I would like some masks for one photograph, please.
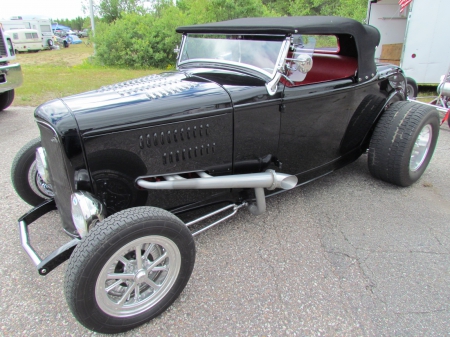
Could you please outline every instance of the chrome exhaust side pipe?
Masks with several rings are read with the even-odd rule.
[[[291,189],[295,187],[298,181],[297,177],[293,175],[278,173],[273,170],[267,170],[266,172],[214,177],[209,175],[204,172],[197,172],[200,178],[187,179],[177,175],[172,175],[162,176],[166,181],[149,182],[142,178],[136,181],[137,185],[145,189],[212,189],[245,188],[255,188],[256,203],[249,206],[250,213],[257,215],[264,213],[266,209],[264,189],[273,190],[277,188],[286,189]]]
[[[273,170],[268,170],[268,171],[260,173],[233,175],[213,177],[203,172],[196,173],[202,178],[187,179],[177,175],[172,175],[160,176],[166,180],[154,182],[147,181],[143,178],[137,180],[137,185],[145,189],[205,189],[238,188],[267,188],[268,190],[272,190],[276,188],[290,189],[296,186],[298,180],[296,176],[276,172]]]

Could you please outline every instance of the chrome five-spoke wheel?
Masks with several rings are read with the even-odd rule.
[[[77,246],[71,256],[66,274],[65,291],[66,299],[72,312],[79,322],[89,329],[104,333],[116,333],[126,331],[145,323],[163,312],[174,302],[187,284],[195,263],[195,246],[191,232],[181,220],[167,211],[152,207],[135,207],[115,213],[95,225]]]
[[[103,311],[110,315],[117,317],[125,317],[143,312],[154,305],[166,295],[174,283],[180,270],[181,258],[180,252],[175,243],[169,239],[161,236],[148,236],[132,241],[126,245],[110,258],[100,273],[96,285],[95,295],[98,304]]]

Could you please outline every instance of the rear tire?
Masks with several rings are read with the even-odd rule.
[[[70,309],[77,320],[87,328],[102,333],[116,333],[126,331],[145,323],[163,312],[175,301],[186,285],[193,270],[195,259],[195,245],[192,235],[182,221],[167,211],[152,207],[135,207],[116,213],[95,226],[74,250],[67,268],[65,280],[65,296]]]
[[[14,90],[10,90],[2,93],[0,93],[0,111],[2,111],[10,106],[14,100],[15,94]]]
[[[433,154],[439,134],[439,115],[435,108],[430,107],[411,102],[403,101],[394,103],[381,117],[373,133],[369,148],[368,161],[369,171],[374,177],[399,186],[409,186],[419,179],[425,170]]]

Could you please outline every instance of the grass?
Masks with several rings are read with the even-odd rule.
[[[437,86],[424,86],[420,85],[418,89],[419,89],[417,100],[421,101],[422,102],[428,103],[434,99],[438,94],[437,93]]]
[[[22,66],[24,81],[22,86],[16,89],[13,105],[18,106],[36,106],[50,100],[91,90],[96,89],[102,86],[161,72],[163,70],[141,70],[119,69],[90,64],[88,60],[93,54],[93,46],[83,43],[58,50],[47,50],[36,53],[22,53],[17,55],[17,60]]]

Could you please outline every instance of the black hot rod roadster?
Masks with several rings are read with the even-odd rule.
[[[309,182],[352,162],[368,150],[368,165],[372,176],[397,185],[409,186],[421,177],[431,158],[438,138],[439,116],[435,109],[406,101],[406,80],[401,69],[395,65],[374,63],[374,52],[380,40],[379,31],[350,19],[335,17],[284,17],[280,18],[249,18],[177,28],[183,39],[177,55],[177,70],[103,87],[98,90],[51,101],[38,107],[34,114],[41,136],[27,144],[17,155],[12,165],[12,182],[18,194],[35,208],[18,220],[22,245],[42,276],[70,258],[65,281],[65,296],[72,313],[86,328],[105,333],[124,331],[140,325],[163,312],[179,295],[187,283],[194,267],[195,251],[193,236],[235,214],[239,209],[246,208],[256,216],[266,211],[266,197]],[[73,239],[44,258],[39,257],[30,242],[28,226],[44,214],[55,209],[59,212],[63,229]]]

